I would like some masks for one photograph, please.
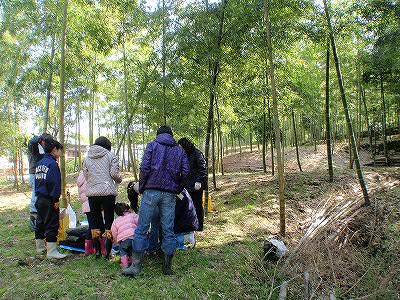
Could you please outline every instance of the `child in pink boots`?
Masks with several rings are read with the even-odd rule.
[[[115,213],[119,216],[113,222],[111,229],[113,238],[113,242],[119,244],[121,260],[121,268],[127,268],[131,264],[132,260],[132,244],[136,227],[138,222],[138,215],[130,211],[129,205],[124,203],[115,203]]]

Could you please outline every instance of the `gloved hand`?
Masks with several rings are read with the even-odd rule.
[[[202,185],[201,184],[200,182],[196,182],[194,188],[195,186],[195,190],[200,190]]]
[[[183,200],[184,196],[182,193],[180,193],[176,196],[181,200]]]
[[[136,182],[133,187],[134,191],[138,194],[139,194],[139,182]]]

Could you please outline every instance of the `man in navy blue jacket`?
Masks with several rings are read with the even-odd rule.
[[[123,275],[133,276],[137,275],[141,272],[142,266],[143,255],[148,246],[147,234],[152,219],[155,212],[159,211],[163,240],[162,238],[161,248],[164,253],[163,273],[170,276],[172,273],[171,267],[172,259],[176,249],[176,242],[174,232],[174,226],[176,195],[180,193],[183,189],[183,179],[189,174],[189,167],[187,157],[184,150],[178,144],[173,137],[172,128],[165,126],[161,126],[157,131],[157,135],[156,139],[148,144],[143,156],[140,171],[139,190],[142,195],[139,211],[139,218],[134,240],[133,245],[133,262],[131,266],[123,270]]]
[[[37,253],[43,254],[47,247],[47,249],[47,257],[59,259],[66,257],[66,255],[59,253],[57,249],[57,237],[59,225],[59,200],[61,193],[61,175],[57,160],[61,155],[63,147],[58,141],[52,140],[45,140],[45,156],[37,164],[35,175],[35,191],[37,198],[36,204],[35,205],[37,209],[37,215],[35,235],[36,249]],[[48,245],[45,244],[45,237]]]

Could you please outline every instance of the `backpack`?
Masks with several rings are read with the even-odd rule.
[[[38,145],[40,140],[40,137],[38,136],[34,136],[29,140],[28,145],[28,151],[31,155],[36,156],[40,155],[39,154],[39,149]]]

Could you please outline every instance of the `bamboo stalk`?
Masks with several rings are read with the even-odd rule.
[[[288,284],[288,282],[286,281],[284,282],[283,282],[280,288],[279,296],[278,299],[281,300],[285,300],[287,296]]]

